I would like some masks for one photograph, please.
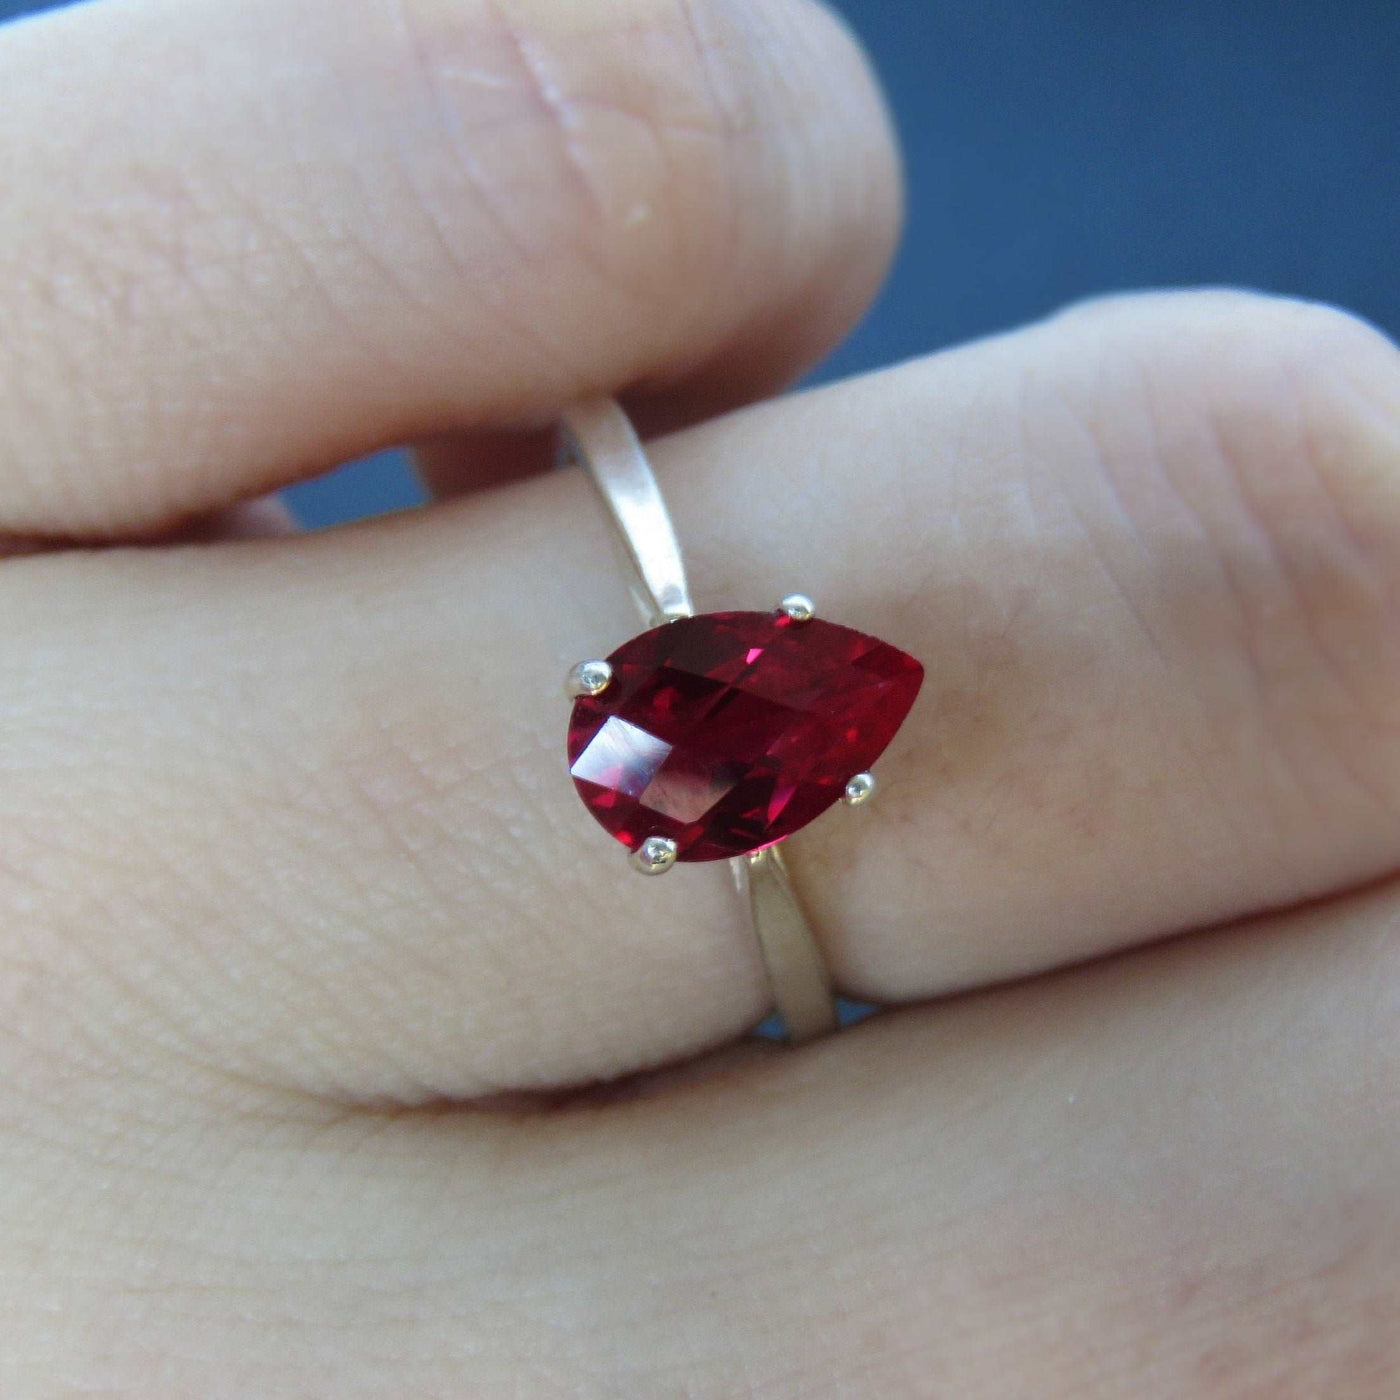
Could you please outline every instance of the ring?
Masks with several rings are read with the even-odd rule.
[[[679,863],[728,859],[762,954],[775,1004],[790,1042],[799,1043],[836,1028],[837,1012],[827,970],[782,858],[781,843],[838,802],[862,806],[876,791],[871,767],[901,727],[919,692],[925,670],[912,656],[870,635],[817,618],[810,598],[794,592],[771,611],[695,613],[673,524],[634,427],[616,401],[602,397],[573,406],[560,421],[560,462],[582,467],[597,489],[621,546],[631,590],[648,627],[601,660],[584,660],[570,670],[566,690],[574,703],[566,740],[569,771],[587,810],[630,853],[634,869],[660,875]]]

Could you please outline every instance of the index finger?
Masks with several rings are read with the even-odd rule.
[[[0,157],[0,326],[19,329],[0,337],[0,532],[96,535],[146,531],[269,489],[368,449],[446,431],[546,420],[576,395],[638,385],[704,410],[764,392],[820,355],[865,306],[887,264],[898,217],[898,181],[885,113],[857,48],[825,9],[804,0],[498,0],[400,0],[393,4],[314,0],[106,0],[20,23],[0,32],[0,87],[7,108]]]

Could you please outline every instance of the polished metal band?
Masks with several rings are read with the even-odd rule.
[[[645,620],[653,627],[694,614],[680,551],[670,516],[635,430],[621,407],[611,398],[596,398],[573,406],[562,416],[561,460],[581,466],[592,480],[615,528],[628,573],[631,591]],[[778,845],[731,860],[734,881],[748,911],[768,975],[776,1008],[791,1042],[801,1042],[833,1030],[837,1024],[836,1007],[818,944],[796,897]]]

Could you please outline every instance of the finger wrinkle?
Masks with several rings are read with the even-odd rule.
[[[547,49],[527,32],[509,23],[499,5],[492,4],[490,8],[500,24],[526,81],[526,86],[534,107],[553,130],[568,171],[599,221],[607,222],[611,213],[604,188],[598,183],[595,172],[580,139],[581,111],[579,106],[569,100],[554,73]]]

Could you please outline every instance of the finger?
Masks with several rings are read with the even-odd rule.
[[[1400,1276],[1400,891],[1393,885],[1348,901],[870,1023],[798,1056],[779,1054],[676,1094],[643,1097],[606,1116],[592,1107],[503,1129],[482,1154],[514,1150],[510,1188],[489,1165],[477,1188],[500,1206],[491,1239],[517,1241],[494,1275],[538,1303],[513,1317],[520,1336],[569,1335],[563,1319],[606,1339],[619,1390],[645,1393],[644,1375],[688,1375],[698,1393],[1013,1395],[1385,1394],[1400,1365]],[[396,1151],[423,1164],[428,1181],[448,1171],[462,1127],[439,1119],[401,1135]],[[678,1335],[670,1302],[680,1295],[702,1312],[695,1332]],[[578,1180],[601,1183],[584,1213],[567,1192]],[[599,1277],[596,1240],[609,1241],[607,1266]]]
[[[217,1096],[191,1121],[126,1116],[126,1129],[94,1140],[93,1123],[122,1122],[109,1085],[35,1107],[0,1213],[13,1264],[7,1372],[15,1394],[62,1366],[75,1385],[149,1394],[152,1356],[170,1394],[207,1394],[211,1375],[231,1394],[490,1394],[547,1374],[548,1391],[606,1396],[852,1395],[1061,1396],[1387,1395],[1400,1363],[1396,1258],[1400,1233],[1400,892],[1393,886],[1364,897],[871,1022],[798,1054],[770,1053],[636,1098],[510,1119],[483,1114],[346,1115],[303,1103],[239,1117]]]
[[[856,994],[897,1001],[1004,979],[1343,887],[1395,868],[1400,851],[1400,638],[1395,621],[1400,532],[1400,381],[1394,349],[1357,322],[1323,309],[1225,294],[1123,301],[890,372],[746,412],[654,445],[702,607],[759,607],[800,588],[833,618],[878,633],[926,662],[927,691],[880,766],[884,792],[868,809],[833,811],[790,842],[790,862],[840,985]],[[576,800],[562,757],[567,711],[557,681],[573,660],[607,653],[636,628],[603,523],[578,474],[561,473],[461,505],[269,546],[12,561],[3,583],[7,770],[0,788],[0,870],[13,872],[7,898],[35,908],[34,884],[53,905],[32,961],[94,959],[109,975],[57,980],[25,1015],[99,1022],[127,1002],[110,979],[188,989],[161,1002],[184,1054],[338,1096],[419,1099],[586,1080],[680,1057],[734,1035],[762,1014],[768,994],[722,867],[689,866],[644,882]],[[114,1033],[113,1054],[143,1052]]]
[[[637,0],[633,3],[439,0],[356,6],[350,23],[340,0],[128,0],[69,9],[4,30],[0,46],[7,138],[0,145],[0,324],[24,329],[0,342],[0,528],[17,533],[146,533],[385,444],[457,428],[538,422],[586,390],[632,386],[684,414],[762,392],[818,357],[867,303],[888,259],[897,220],[897,175],[884,111],[858,50],[826,10],[805,0]]]

